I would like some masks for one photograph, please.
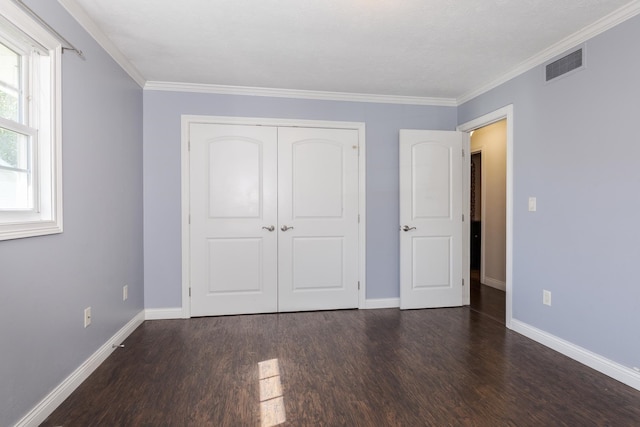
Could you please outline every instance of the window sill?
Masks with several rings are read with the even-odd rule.
[[[41,236],[62,233],[63,229],[61,220],[56,221],[45,221],[28,223],[12,224],[0,225],[0,241],[23,238]]]

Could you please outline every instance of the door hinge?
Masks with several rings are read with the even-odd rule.
[[[462,215],[462,221],[464,222],[465,221],[465,217],[463,213]]]
[[[191,287],[189,287],[189,297],[191,297]]]
[[[360,281],[358,281],[358,290],[360,290]]]
[[[188,151],[190,151],[191,146],[190,142],[190,138],[188,141]]]
[[[464,287],[465,286],[465,282],[463,277],[462,282],[462,286]]]
[[[465,151],[466,150],[462,149],[462,156],[464,159],[465,155]]]

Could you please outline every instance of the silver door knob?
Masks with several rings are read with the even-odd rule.
[[[268,227],[264,226],[263,225],[262,229],[268,230],[266,231],[273,232],[275,230],[275,226],[272,225]]]
[[[295,227],[288,227],[287,225],[283,225],[281,228],[282,231],[285,232],[290,229],[292,229]]]
[[[416,227],[409,227],[408,225],[404,225],[402,228],[402,231],[406,232],[412,230],[416,229]]]

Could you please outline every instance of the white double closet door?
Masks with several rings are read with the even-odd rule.
[[[352,308],[358,307],[358,131],[353,129],[327,129],[192,123],[190,127],[190,263],[191,315],[196,316]]]

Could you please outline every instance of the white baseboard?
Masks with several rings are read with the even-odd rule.
[[[179,307],[175,308],[161,308],[145,309],[145,320],[157,320],[180,319],[184,318],[183,309]],[[399,308],[399,298],[389,298],[387,299],[366,299],[363,309]]]
[[[184,318],[182,307],[176,308],[161,308],[145,309],[144,314],[146,320],[159,320],[176,319],[180,319]]]
[[[623,383],[637,390],[640,390],[640,373],[633,370],[583,348],[534,327],[518,320],[512,318],[511,325],[511,329],[560,353],[606,375]]]
[[[485,276],[485,281],[482,283],[484,284],[491,287],[499,290],[506,291],[506,283],[503,281],[498,280],[487,276]]]
[[[55,388],[18,422],[14,427],[27,427],[38,426],[101,364],[114,351],[113,344],[119,344],[127,338],[144,320],[144,312],[141,311],[95,352],[83,363]]]
[[[380,299],[366,299],[364,309],[372,309],[393,308],[397,308],[400,306],[400,302],[399,298],[382,298]]]

